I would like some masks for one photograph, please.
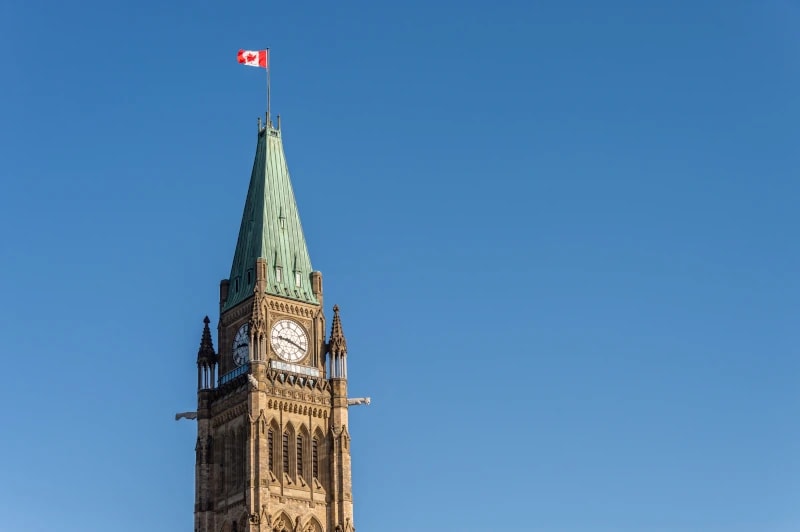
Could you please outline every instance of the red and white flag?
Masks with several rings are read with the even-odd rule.
[[[268,68],[268,50],[253,51],[243,50],[238,50],[237,59],[239,63],[244,65],[264,68]]]

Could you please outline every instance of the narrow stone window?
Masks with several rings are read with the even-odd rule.
[[[298,478],[303,476],[303,438],[300,436],[298,436],[296,442],[296,452],[297,474]]]
[[[252,274],[253,270],[251,269],[246,271],[246,284],[249,286],[251,284],[252,280]]]
[[[219,475],[217,479],[217,494],[221,496],[224,494],[225,486],[225,480],[224,476],[226,470],[225,465],[225,436],[224,434],[219,437],[214,450],[215,454],[215,463],[219,465]]]
[[[237,276],[234,281],[234,291],[238,293],[238,292],[240,288],[240,278]]]
[[[268,466],[270,471],[274,473],[274,433],[272,429],[269,429],[268,434]]]
[[[243,432],[241,430],[236,433],[235,445],[239,448],[234,450],[238,456],[236,456],[236,463],[234,481],[234,486],[238,488],[243,484],[244,472],[245,445]]]
[[[301,285],[301,273],[298,271],[296,271],[295,274],[295,286],[299,288]]]
[[[275,269],[275,276],[277,284],[282,282],[282,268],[278,265]]]
[[[312,441],[312,474],[315,479],[319,479],[319,462],[318,445],[318,441],[316,437]]]
[[[288,432],[283,432],[282,445],[283,472],[286,474],[289,474],[289,436]]]

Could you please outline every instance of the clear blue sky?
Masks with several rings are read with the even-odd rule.
[[[339,303],[349,347],[351,394],[372,396],[373,404],[350,412],[358,532],[418,530],[584,532],[794,532],[800,529],[800,349],[800,252],[798,246],[800,183],[800,3],[796,0],[726,1],[268,2],[68,2],[8,0],[0,5],[0,268],[3,384],[0,388],[0,529],[27,531],[175,531],[192,529],[195,426],[172,415],[195,407],[196,357],[204,314],[217,320],[218,283],[229,271],[256,141],[256,117],[264,112],[264,71],[236,64],[236,49],[272,47],[272,110],[282,114],[284,141],[313,265],[325,275],[326,307]]]

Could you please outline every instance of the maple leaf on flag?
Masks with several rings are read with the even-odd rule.
[[[237,54],[237,61],[242,64],[253,67],[268,68],[268,49],[266,50],[261,50],[257,51],[251,50],[239,50]]]

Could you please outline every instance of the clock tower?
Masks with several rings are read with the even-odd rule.
[[[195,517],[195,532],[348,532],[354,531],[348,422],[347,374],[347,349],[338,307],[334,306],[329,337],[326,332],[321,273],[312,269],[283,149],[280,116],[274,126],[268,117],[266,125],[259,124],[255,158],[229,277],[220,282],[218,347],[215,351],[207,317],[197,358],[198,380]]]

